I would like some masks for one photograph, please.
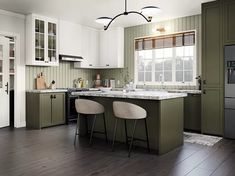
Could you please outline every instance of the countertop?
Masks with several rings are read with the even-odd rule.
[[[32,90],[28,90],[25,92],[32,93],[62,93],[65,92],[63,93],[67,92],[67,89],[46,89],[40,90],[34,89]]]
[[[137,91],[125,93],[121,91],[109,91],[105,92],[97,91],[89,92],[91,91],[86,91],[84,92],[75,92],[71,93],[74,95],[81,96],[87,96],[102,97],[121,98],[137,99],[156,100],[161,100],[177,98],[187,97],[187,94],[185,93],[169,93],[165,91]]]

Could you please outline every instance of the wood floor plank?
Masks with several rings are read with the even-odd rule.
[[[8,128],[0,129],[0,176],[107,176],[165,176],[170,175],[175,176],[179,175],[181,176],[185,175],[192,176],[196,175],[205,176],[212,174],[212,176],[229,176],[234,174],[235,162],[235,141],[231,140],[224,140],[212,147],[207,147],[200,145],[186,143],[173,151],[161,156],[151,153],[147,153],[145,149],[139,148],[135,148],[130,158],[127,157],[127,147],[123,144],[116,144],[114,153],[111,150],[111,145],[100,139],[94,139],[93,147],[89,147],[87,137],[79,138],[76,149],[73,144],[75,125],[67,125],[50,128],[46,128],[41,130],[13,129]]]

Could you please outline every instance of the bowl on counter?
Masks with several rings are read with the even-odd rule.
[[[112,88],[110,87],[101,87],[99,88],[101,92],[108,92],[112,90]]]

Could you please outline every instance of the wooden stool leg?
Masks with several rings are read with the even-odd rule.
[[[117,126],[118,122],[118,119],[116,118],[115,124],[113,137],[112,146],[112,151],[114,151],[114,146],[116,135]]]
[[[105,113],[103,113],[104,129],[105,131],[106,142],[108,142],[107,131],[106,126]]]
[[[145,120],[145,127],[146,135],[147,147],[149,153],[150,151],[149,140],[148,133],[147,122],[145,117],[144,122]]]
[[[92,126],[90,137],[89,145],[93,144],[92,143],[92,139],[95,125],[96,119],[96,115],[95,115]]]
[[[132,134],[131,141],[129,149],[128,157],[130,157],[131,152],[133,143],[134,136],[137,122],[137,120],[135,120]]]
[[[79,135],[79,113],[78,115],[77,122],[75,134],[74,142],[74,146],[76,146],[76,143],[77,135]]]

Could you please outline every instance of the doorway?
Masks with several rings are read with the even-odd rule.
[[[0,107],[1,105],[0,114],[0,128],[9,126],[10,124],[10,107],[9,84],[9,39],[8,39],[4,37],[0,36],[0,98]]]
[[[7,126],[13,127],[15,126],[14,117],[14,106],[15,102],[14,93],[15,71],[15,61],[16,57],[15,53],[16,37],[12,36],[8,36],[2,35],[0,37],[1,40],[0,45],[1,46],[2,44],[2,51],[0,47],[0,85],[1,93],[0,92],[1,101],[0,99],[2,109],[0,112],[2,116],[0,114],[0,128],[3,127],[9,127]]]

